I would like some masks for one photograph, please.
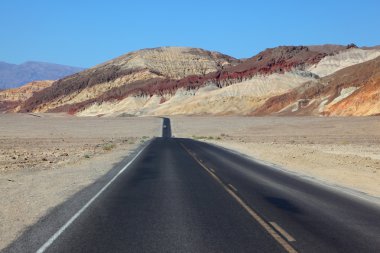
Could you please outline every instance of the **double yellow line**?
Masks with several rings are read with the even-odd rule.
[[[288,253],[297,253],[297,250],[285,239],[280,235],[282,228],[277,232],[275,226],[271,225],[271,223],[262,218],[259,214],[255,211],[242,199],[236,194],[237,190],[236,188],[229,184],[227,185],[215,174],[215,170],[207,168],[195,155],[195,154],[190,151],[183,143],[179,143],[182,147],[198,164],[212,176],[212,178],[218,182],[238,203],[243,209],[247,211],[249,215],[261,225]],[[290,239],[291,242],[295,240],[284,231],[285,233],[283,236]]]

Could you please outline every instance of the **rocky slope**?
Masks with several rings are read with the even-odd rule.
[[[142,50],[130,53],[82,72],[55,82],[52,86],[37,93],[27,100],[20,109],[21,112],[66,112],[80,116],[111,115],[152,115],[197,114],[225,115],[229,114],[252,115],[263,115],[282,112],[282,110],[300,114],[319,113],[326,115],[334,115],[321,107],[308,110],[283,109],[301,100],[303,109],[308,102],[298,95],[289,95],[305,90],[310,86],[317,87],[329,75],[342,72],[345,68],[369,61],[380,56],[380,49],[376,48],[361,49],[354,46],[325,45],[321,46],[283,46],[266,50],[251,58],[240,60],[218,53],[200,49],[168,47]],[[342,92],[344,97],[360,84],[355,83]],[[276,100],[278,95],[286,96],[286,102]],[[322,101],[326,105],[332,101]]]
[[[46,80],[56,80],[83,70],[83,68],[74,67],[62,65],[41,62],[37,62],[29,61],[19,65],[0,62],[0,89],[6,89],[18,87],[25,84],[33,81]]]
[[[11,89],[0,91],[0,112],[5,111],[12,111],[17,110],[17,106],[18,107],[25,101],[31,97],[37,92],[38,92],[46,88],[51,86],[54,81],[46,80],[44,81],[38,81],[32,82],[18,88]]]
[[[377,75],[365,82],[359,90],[351,95],[345,99],[331,105],[324,111],[325,115],[334,116],[369,116],[380,115],[380,75]]]
[[[270,98],[266,101],[264,105],[254,111],[252,115],[266,115],[270,114],[289,115],[316,115],[339,116],[367,116],[380,114],[380,57],[339,70],[335,73],[314,81],[307,82],[296,88],[284,94]]]
[[[234,58],[216,52],[212,52],[200,49],[173,47],[165,47],[163,48],[146,49],[127,54],[105,63],[69,77],[60,80],[53,84],[53,86],[41,93],[37,94],[23,107],[22,111],[62,111],[75,112],[94,102],[101,102],[109,100],[121,99],[133,93],[158,93],[165,89],[166,82],[174,82],[189,75],[202,76],[215,71],[220,70],[229,65],[237,64],[239,61]]]

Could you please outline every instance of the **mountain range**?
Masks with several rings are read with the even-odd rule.
[[[64,112],[81,116],[169,115],[298,115],[347,116],[359,116],[376,115],[380,113],[380,47],[365,47],[359,48],[353,44],[348,45],[284,46],[267,49],[250,58],[238,59],[219,53],[196,48],[174,47],[164,47],[135,51],[91,68],[47,84],[42,88],[34,91],[27,96],[12,101],[4,99],[0,107],[1,111],[32,112]]]
[[[4,62],[0,62],[0,89],[6,89],[18,87],[25,84],[33,81],[46,80],[54,80],[59,79],[64,77],[84,70],[83,68],[75,67],[42,62],[29,61],[18,65]]]

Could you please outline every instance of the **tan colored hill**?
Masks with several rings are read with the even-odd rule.
[[[199,90],[204,91],[208,87],[222,89],[235,84],[244,83],[251,86],[263,83],[264,88],[258,87],[260,94],[255,95],[254,100],[264,95],[276,95],[312,78],[313,74],[304,70],[305,66],[315,64],[328,54],[319,50],[311,50],[307,47],[282,46],[277,48],[268,49],[251,58],[241,62],[231,57],[221,54],[200,49],[184,48],[161,48],[142,50],[130,53],[77,74],[58,81],[45,91],[37,94],[27,101],[21,109],[22,112],[34,111],[39,112],[66,112],[79,115],[112,114],[117,108],[116,113],[131,114],[167,114],[173,111],[168,104],[175,105],[185,99],[182,95],[191,96]],[[298,80],[276,90],[272,89],[265,77],[272,74],[279,75],[286,72],[292,72],[292,78]],[[214,105],[205,105],[205,109],[211,109],[212,111],[206,111],[199,109],[199,113],[213,113],[213,107],[217,107],[220,102],[219,98]],[[242,92],[233,88],[227,88],[228,98],[230,93]],[[184,108],[173,113],[192,113],[188,109]],[[242,100],[239,96],[231,100]],[[224,114],[225,109],[223,107],[219,110]],[[164,110],[165,106],[169,111]]]
[[[197,75],[202,76],[208,73],[223,69],[224,67],[239,62],[236,59],[222,54],[201,49],[178,47],[162,47],[164,48],[145,49],[127,54],[87,70],[60,80],[55,83],[47,90],[43,93],[39,94],[25,104],[22,111],[38,111],[42,112],[49,111],[75,111],[87,104],[95,102],[101,102],[107,99],[118,99],[134,89],[160,89],[160,87],[148,87],[150,83],[158,82],[163,79],[168,80],[176,80],[191,75]]]
[[[37,81],[31,82],[25,85],[18,88],[11,89],[0,91],[0,111],[10,111],[12,110],[31,97],[37,92],[38,92],[46,88],[51,86],[54,81],[48,80],[44,80],[46,81]]]
[[[252,115],[263,115],[276,113],[307,114],[329,114],[323,107],[332,101],[312,102],[319,107],[305,106],[311,103],[298,95],[310,87],[318,86],[328,75],[336,73],[348,67],[372,60],[380,55],[380,48],[360,49],[353,45],[344,46],[334,45],[323,45],[321,46],[284,46],[268,49],[248,59],[240,60],[218,53],[199,49],[170,47],[141,50],[127,54],[87,70],[55,82],[52,86],[34,95],[24,103],[20,110],[22,112],[65,112],[82,116],[94,116],[105,115],[109,116],[128,115],[174,115],[179,114],[194,115]],[[268,107],[275,97],[285,95],[285,101],[277,101]],[[353,88],[347,87],[340,96],[346,96]],[[302,110],[295,108],[301,102]],[[295,95],[288,98],[288,93]]]
[[[104,63],[95,67],[97,71],[108,68],[111,66],[117,66],[124,70],[146,69],[159,76],[175,79],[180,79],[192,75],[204,75],[224,68],[237,60],[232,57],[216,52],[208,51],[197,48],[175,47],[160,47],[162,48],[145,49],[123,55],[113,60]]]
[[[318,81],[319,75],[308,70],[314,69],[333,72],[344,67],[372,59],[380,54],[380,50],[366,50],[354,48],[314,46],[316,52],[304,47],[283,47],[267,50],[252,58],[238,65],[225,68],[223,72],[209,74],[205,79],[197,79],[198,87],[190,90],[185,87],[176,90],[174,94],[168,94],[161,96],[156,94],[143,96],[129,96],[123,99],[107,101],[100,103],[95,103],[78,112],[78,116],[113,115],[129,114],[134,115],[175,115],[179,114],[186,115],[250,115],[252,111],[261,106],[272,97],[286,93],[306,82]],[[217,74],[219,78],[211,77]]]
[[[308,82],[284,94],[273,97],[266,101],[264,105],[254,111],[252,115],[266,115],[270,114],[289,115],[315,115],[340,116],[361,116],[376,115],[380,113],[380,56],[375,59],[351,66],[338,71],[331,75],[322,78],[318,80]]]

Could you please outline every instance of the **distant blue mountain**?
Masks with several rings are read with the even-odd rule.
[[[29,61],[18,65],[4,62],[0,62],[0,89],[5,89],[18,87],[22,85],[32,81],[43,80],[55,80],[84,70],[83,68],[61,65],[49,63]]]

